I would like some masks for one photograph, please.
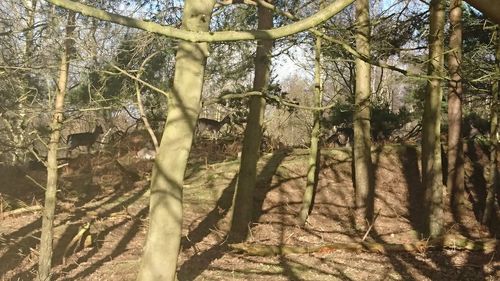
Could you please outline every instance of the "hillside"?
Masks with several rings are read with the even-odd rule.
[[[203,144],[194,148],[184,185],[184,228],[178,275],[180,280],[500,280],[500,262],[494,248],[473,251],[448,248],[444,249],[420,248],[414,251],[366,250],[327,247],[309,253],[259,256],[249,255],[228,246],[224,239],[239,163],[234,149],[229,145],[208,146]],[[135,280],[147,228],[149,178],[152,162],[134,158],[132,153],[124,154],[115,160],[109,153],[99,153],[91,156],[82,154],[70,161],[68,166],[62,169],[56,221],[56,233],[54,265],[55,280]],[[255,201],[256,215],[248,245],[288,246],[297,249],[310,249],[322,245],[348,245],[362,240],[365,232],[354,228],[354,222],[359,219],[354,212],[350,149],[343,148],[322,151],[320,181],[318,186],[314,209],[305,227],[298,227],[296,215],[300,209],[306,173],[307,150],[280,150],[265,154],[261,158]],[[373,150],[373,160],[376,166],[376,219],[365,242],[383,245],[391,243],[407,245],[427,242],[415,231],[421,228],[423,210],[417,149],[412,146],[389,145]],[[0,230],[0,272],[3,280],[33,280],[37,265],[37,248],[41,218],[38,210],[11,215],[10,210],[41,204],[44,191],[33,183],[37,181],[43,186],[45,171],[22,168],[0,167],[0,188],[2,207]],[[453,222],[454,214],[447,212],[446,234],[478,240],[498,235],[499,229],[486,229],[477,222],[484,194],[479,170],[486,161],[483,154],[475,151],[475,165],[467,164],[468,197],[466,211],[458,223]]]

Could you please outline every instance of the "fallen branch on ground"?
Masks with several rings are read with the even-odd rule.
[[[36,206],[32,206],[24,207],[20,208],[9,211],[3,212],[1,214],[2,217],[6,217],[10,216],[23,214],[29,212],[33,212],[38,211],[43,209],[43,206],[39,205],[34,205]]]

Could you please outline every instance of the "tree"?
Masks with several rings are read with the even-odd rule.
[[[3,1],[0,5],[0,30],[5,31],[0,33],[0,64],[3,68],[0,72],[0,97],[2,104],[0,111],[0,161],[6,163],[17,165],[25,163],[30,154],[28,150],[33,139],[33,132],[31,110],[37,110],[34,104],[38,105],[45,102],[44,98],[51,89],[52,83],[45,83],[42,71],[37,70],[36,65],[43,61],[46,75],[48,70],[58,68],[59,64],[58,58],[61,53],[59,46],[55,53],[45,51],[42,55],[39,49],[40,42],[46,39],[45,35],[53,30],[48,18],[39,16],[44,13],[42,5],[34,0],[30,1]],[[43,110],[39,115],[44,117]]]
[[[313,127],[311,133],[311,141],[309,154],[307,178],[305,191],[303,196],[302,205],[299,215],[299,220],[302,225],[305,224],[313,206],[314,198],[318,181],[320,155],[319,140],[321,129],[320,123],[322,114],[322,110],[317,109],[313,111]],[[314,84],[314,106],[320,109],[322,102],[321,66],[321,38],[316,36],[315,51],[315,69],[314,74],[315,79]]]
[[[248,232],[248,228],[253,216],[253,209],[254,191],[257,179],[257,162],[259,158],[260,150],[260,146],[263,130],[264,112],[266,104],[265,100],[263,96],[251,96],[249,102],[249,111],[247,119],[247,125],[245,129],[238,180],[234,196],[234,200],[230,232],[229,237],[232,242],[240,242],[246,239]],[[273,40],[259,40],[255,57],[255,72],[253,88],[256,91],[264,92],[267,88],[269,84],[272,48],[273,44]],[[270,29],[273,25],[273,19],[271,11],[259,4],[258,9],[258,29]]]
[[[42,227],[40,243],[40,252],[39,261],[38,280],[42,281],[46,281],[50,280],[50,273],[53,250],[52,246],[53,240],[53,227],[56,202],[56,195],[58,179],[58,170],[57,155],[63,120],[64,106],[64,101],[67,89],[67,84],[69,73],[70,59],[73,53],[73,33],[75,29],[75,13],[69,11],[66,27],[66,37],[64,40],[64,48],[61,57],[58,82],[56,90],[56,94],[54,104],[54,110],[52,116],[50,141],[48,146],[47,165],[47,182],[45,194],[45,201],[42,222]]]
[[[444,58],[444,33],[445,11],[445,0],[432,0],[430,4],[430,14],[429,53],[428,74],[430,77],[427,86],[427,92],[425,97],[422,124],[422,181],[425,192],[425,201],[428,221],[425,231],[430,237],[437,237],[442,233],[443,223],[443,196],[442,173],[441,157],[440,134],[440,116],[442,92],[441,81],[443,76]]]
[[[448,95],[448,162],[447,189],[450,196],[450,203],[451,209],[454,213],[459,214],[463,203],[464,191],[464,157],[461,128],[462,124],[462,75],[461,71],[462,53],[462,0],[452,0],[450,6],[450,19],[451,33],[449,41],[449,46],[450,52],[448,56],[448,68],[450,76]]]
[[[370,112],[371,104],[370,100],[371,92],[371,65],[357,57],[355,62],[356,68],[355,100],[354,123],[354,145],[353,149],[354,159],[355,195],[356,208],[360,210],[365,218],[370,219],[373,215],[374,190],[373,173],[371,154]],[[369,0],[358,0],[356,3],[356,48],[359,53],[366,57],[370,57],[370,37]]]
[[[496,53],[495,57],[496,59],[495,66],[496,78],[493,82],[492,91],[492,98],[490,108],[490,154],[489,175],[487,179],[487,192],[484,213],[482,219],[482,224],[487,224],[491,222],[491,220],[495,204],[495,196],[498,189],[498,165],[499,139],[498,116],[499,106],[500,84],[500,27],[497,26],[495,34],[496,36]]]
[[[182,194],[184,174],[193,139],[196,121],[200,111],[200,104],[206,59],[208,55],[208,43],[197,43],[181,42],[178,47],[174,77],[173,88],[170,94],[169,111],[161,143],[154,167],[151,182],[150,213],[150,224],[138,277],[139,281],[160,280],[175,280],[177,260],[180,247],[182,220]],[[190,0],[185,2],[182,28],[194,32],[208,30],[212,11],[215,4],[214,0],[204,1]]]

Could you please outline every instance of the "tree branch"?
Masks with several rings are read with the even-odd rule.
[[[326,21],[355,1],[353,0],[338,0],[322,9],[312,16],[296,22],[289,25],[273,29],[265,30],[231,31],[207,32],[193,32],[142,20],[107,12],[97,8],[70,0],[46,0],[55,5],[84,15],[130,27],[139,29],[158,34],[191,42],[212,42],[235,41],[270,39],[277,39],[301,32],[305,31]]]

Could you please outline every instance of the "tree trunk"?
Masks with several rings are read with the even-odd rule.
[[[355,173],[355,201],[358,211],[366,218],[371,220],[373,213],[374,191],[373,171],[371,157],[370,110],[371,104],[370,100],[371,92],[370,86],[371,78],[371,72],[370,65],[357,57],[355,62],[356,70],[355,110],[354,115],[354,146],[353,148]],[[356,47],[361,56],[370,57],[370,31],[369,4],[369,0],[358,0],[356,3]]]
[[[173,87],[169,100],[169,110],[161,143],[158,154],[156,158],[151,181],[150,214],[149,230],[137,280],[143,281],[156,280],[175,280],[177,260],[180,246],[182,219],[182,195],[183,181],[188,158],[191,149],[196,121],[200,111],[200,104],[206,59],[208,52],[208,45],[204,43],[193,43],[181,42],[178,47]],[[185,1],[183,20],[183,28],[192,31],[208,31],[215,0],[200,1],[196,0]]]
[[[247,125],[245,129],[238,182],[235,190],[231,226],[229,236],[231,242],[239,242],[245,240],[248,234],[248,228],[253,216],[253,207],[254,191],[256,183],[256,178],[257,162],[259,158],[261,137],[262,137],[264,113],[266,103],[264,98],[260,96],[251,96],[249,103],[249,113],[247,119]],[[266,91],[269,84],[270,69],[273,40],[259,40],[255,60],[255,74],[253,88],[256,91]],[[273,25],[273,20],[271,10],[258,5],[258,29],[270,29]]]
[[[431,77],[428,82],[427,93],[424,104],[422,136],[422,180],[425,191],[425,201],[427,214],[427,218],[426,228],[423,232],[432,237],[437,237],[442,233],[443,223],[443,196],[442,173],[440,138],[440,111],[442,94],[441,81],[443,75],[444,55],[444,33],[445,11],[445,0],[432,0],[430,6],[429,59],[429,66],[428,73]]]
[[[314,121],[311,136],[310,152],[309,157],[307,179],[305,191],[303,196],[302,207],[299,214],[299,218],[301,225],[305,225],[305,224],[313,206],[316,189],[318,182],[318,176],[320,156],[320,150],[318,146],[321,127],[320,126],[320,121],[322,114],[322,110],[314,110],[313,114]],[[318,108],[321,107],[322,99],[321,74],[321,37],[316,37],[315,52],[315,81],[314,102],[314,106]]]
[[[25,48],[25,57],[26,61],[30,61],[32,59],[31,57],[33,53],[34,39],[34,30],[35,20],[36,12],[35,14],[37,4],[37,0],[31,0],[31,2],[25,1],[23,3],[25,7],[27,15],[27,20],[26,24],[27,26],[24,33],[25,33],[25,41],[26,39]]]
[[[61,59],[59,70],[59,75],[54,106],[54,111],[52,116],[50,142],[49,140],[47,159],[47,184],[45,194],[45,199],[40,242],[40,252],[38,270],[38,280],[42,281],[46,281],[50,280],[50,274],[53,251],[53,226],[56,203],[56,196],[58,177],[58,172],[57,155],[63,119],[64,105],[64,100],[67,88],[68,74],[73,42],[73,32],[75,28],[75,12],[69,12],[67,21],[66,30],[65,47]]]
[[[496,32],[496,65],[495,69],[497,77],[493,84],[492,91],[492,97],[490,119],[490,140],[491,144],[490,151],[490,158],[488,184],[486,200],[485,205],[485,209],[482,220],[483,224],[487,224],[490,223],[495,203],[495,194],[498,189],[498,148],[499,144],[498,117],[500,86],[500,62],[500,27],[497,27]]]
[[[447,186],[447,190],[450,197],[450,206],[453,213],[460,217],[464,195],[464,163],[463,144],[461,138],[462,110],[462,84],[461,73],[462,51],[462,0],[451,0],[450,14],[451,34],[450,36],[449,47],[451,51],[448,58],[448,65],[450,76],[448,99],[448,122],[449,126],[448,133],[448,163]]]

